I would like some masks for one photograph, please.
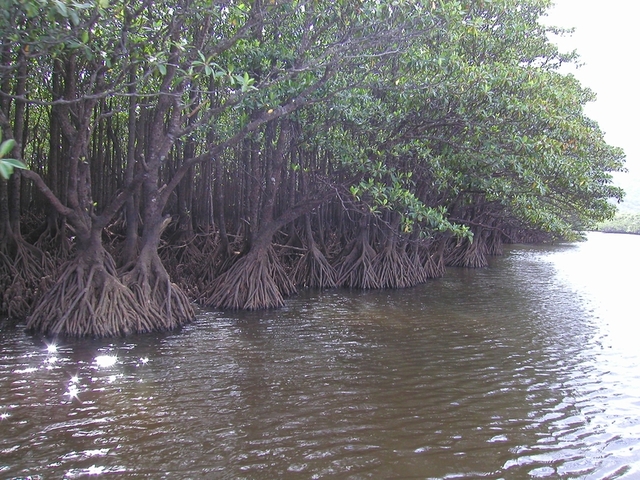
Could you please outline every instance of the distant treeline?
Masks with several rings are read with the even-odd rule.
[[[640,214],[618,214],[611,220],[605,221],[598,226],[599,231],[610,233],[623,233],[640,234]]]

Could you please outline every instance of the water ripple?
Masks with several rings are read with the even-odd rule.
[[[621,308],[625,299],[615,295],[615,308],[599,293],[603,282],[581,269],[594,254],[592,240],[582,245],[512,248],[485,270],[454,269],[444,278],[411,290],[376,292],[305,292],[278,311],[223,314],[219,312],[201,312],[196,323],[174,333],[110,341],[71,341],[53,346],[4,327],[0,363],[0,474],[4,477],[74,478],[115,475],[133,478],[458,478],[632,478],[640,473],[640,354],[628,334],[628,317]]]

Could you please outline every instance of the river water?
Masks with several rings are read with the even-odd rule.
[[[0,478],[70,478],[97,477],[172,479],[374,478],[457,479],[581,478],[590,479],[640,478],[640,281],[640,236],[593,233],[585,243],[544,246],[511,246],[485,270],[450,269],[446,277],[412,289],[377,292],[306,292],[289,300],[285,309],[262,312],[202,312],[195,323],[176,333],[105,340],[69,340],[53,345],[5,325],[0,335]]]

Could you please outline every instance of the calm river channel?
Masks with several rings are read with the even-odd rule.
[[[585,243],[544,246],[511,246],[485,270],[450,269],[445,277],[412,289],[377,292],[326,291],[306,292],[289,300],[285,309],[259,312],[202,312],[192,325],[176,333],[105,340],[66,340],[52,346],[3,323],[0,340],[0,478],[52,479],[94,477],[169,479],[382,478],[511,479],[540,478],[631,479],[640,477],[640,236],[593,233]]]

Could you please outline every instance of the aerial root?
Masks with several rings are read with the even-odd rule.
[[[38,295],[47,284],[55,268],[53,259],[49,255],[38,248],[31,245],[20,238],[11,243],[10,253],[0,252],[0,286],[2,290],[0,294],[0,312],[4,313],[13,318],[25,318]]]
[[[348,250],[348,254],[344,256],[338,269],[338,275],[337,284],[342,286],[355,288],[370,289],[374,289],[381,288],[378,278],[373,268],[372,263],[377,254],[364,235],[359,235],[352,243]]]
[[[444,257],[444,252],[445,242],[443,241],[435,245],[430,245],[419,247],[413,251],[411,258],[417,263],[421,265],[427,279],[440,278],[445,275],[446,267]]]
[[[66,264],[52,288],[40,297],[27,321],[27,330],[49,336],[61,335],[75,337],[108,337],[149,331],[153,329],[148,318],[133,295],[101,262],[88,266],[81,261],[73,260]]]
[[[271,246],[265,250],[250,253],[240,258],[225,272],[213,281],[198,299],[198,303],[211,307],[224,309],[249,310],[276,308],[283,306],[285,297],[296,292],[295,286],[290,279],[279,261]]]
[[[123,281],[132,293],[135,299],[144,309],[149,321],[148,331],[166,331],[180,327],[192,321],[196,316],[187,294],[177,285],[171,281],[158,256],[151,261],[151,265],[138,265],[130,272],[123,276]]]
[[[400,250],[395,241],[389,241],[385,247],[373,258],[372,267],[378,280],[377,281],[381,288],[391,288],[395,289],[413,286],[420,282],[420,274],[411,265],[405,250]]]
[[[445,252],[445,262],[447,266],[474,268],[482,268],[488,266],[488,262],[486,256],[486,245],[477,235],[473,242],[467,239],[463,239],[460,243],[455,239],[450,239]]]
[[[318,288],[334,288],[337,284],[337,272],[324,255],[319,249],[315,243],[312,243],[305,253],[296,262],[292,271],[291,277],[294,284],[305,287]]]

